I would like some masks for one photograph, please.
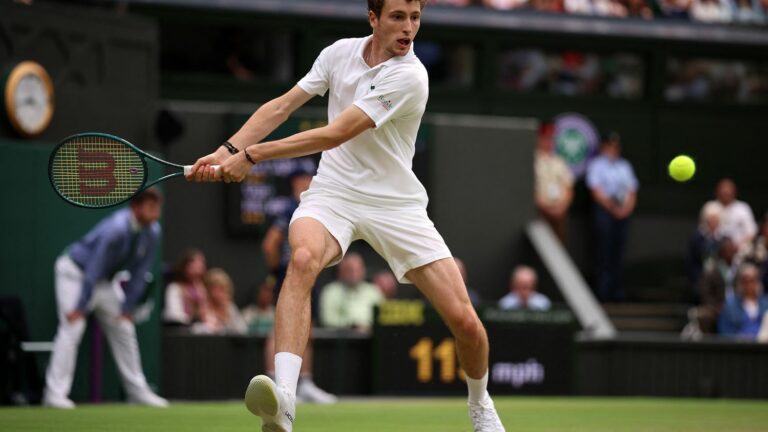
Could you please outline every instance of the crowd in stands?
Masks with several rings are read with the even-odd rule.
[[[429,4],[463,7],[482,7],[500,10],[528,10],[547,13],[583,15],[618,18],[632,18],[648,20],[660,18],[668,19],[687,20],[710,23],[735,23],[751,25],[768,23],[768,0],[428,0]]]
[[[687,335],[693,337],[703,334],[719,334],[735,338],[768,340],[768,302],[763,289],[768,279],[768,214],[759,226],[756,222],[752,210],[748,204],[737,199],[737,188],[733,180],[726,178],[719,181],[715,189],[715,199],[705,203],[700,212],[699,225],[691,237],[688,257],[690,282],[699,305],[691,311],[692,322],[686,329]]]

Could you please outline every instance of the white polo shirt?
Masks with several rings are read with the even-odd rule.
[[[353,104],[363,110],[376,124],[376,128],[367,130],[354,138],[333,149],[323,152],[317,173],[310,188],[331,189],[361,201],[389,205],[396,203],[413,203],[426,208],[427,198],[425,189],[412,171],[412,160],[415,150],[415,141],[428,96],[428,73],[413,51],[413,46],[405,56],[397,56],[372,68],[364,62],[363,52],[372,35],[365,38],[341,39],[322,51],[308,74],[297,85],[308,93],[323,96],[329,89],[328,116],[329,123]]]

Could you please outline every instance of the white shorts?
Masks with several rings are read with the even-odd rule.
[[[337,241],[341,248],[341,256],[330,263],[329,267],[339,263],[353,241],[361,239],[365,241],[380,255],[386,260],[398,280],[402,283],[412,283],[404,276],[408,271],[438,260],[451,257],[451,252],[429,218],[425,208],[416,204],[394,205],[383,206],[365,203],[347,198],[338,192],[315,187],[310,189],[302,194],[299,206],[292,216],[291,223],[300,218],[308,217],[316,220],[322,224]]]

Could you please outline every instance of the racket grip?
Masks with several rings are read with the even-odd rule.
[[[183,172],[185,176],[187,176],[191,173],[192,165],[187,165],[183,167]],[[212,165],[213,170],[215,175],[219,175],[221,169],[220,165]]]

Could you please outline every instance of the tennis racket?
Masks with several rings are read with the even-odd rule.
[[[115,206],[124,203],[143,190],[168,179],[188,174],[193,166],[184,166],[168,162],[146,153],[124,139],[109,134],[99,133],[83,133],[71,136],[65,139],[54,148],[49,160],[49,178],[54,189],[61,198],[73,205],[89,208],[103,208]],[[163,177],[148,182],[147,158],[178,170]],[[214,170],[218,171],[219,165],[214,165]]]

